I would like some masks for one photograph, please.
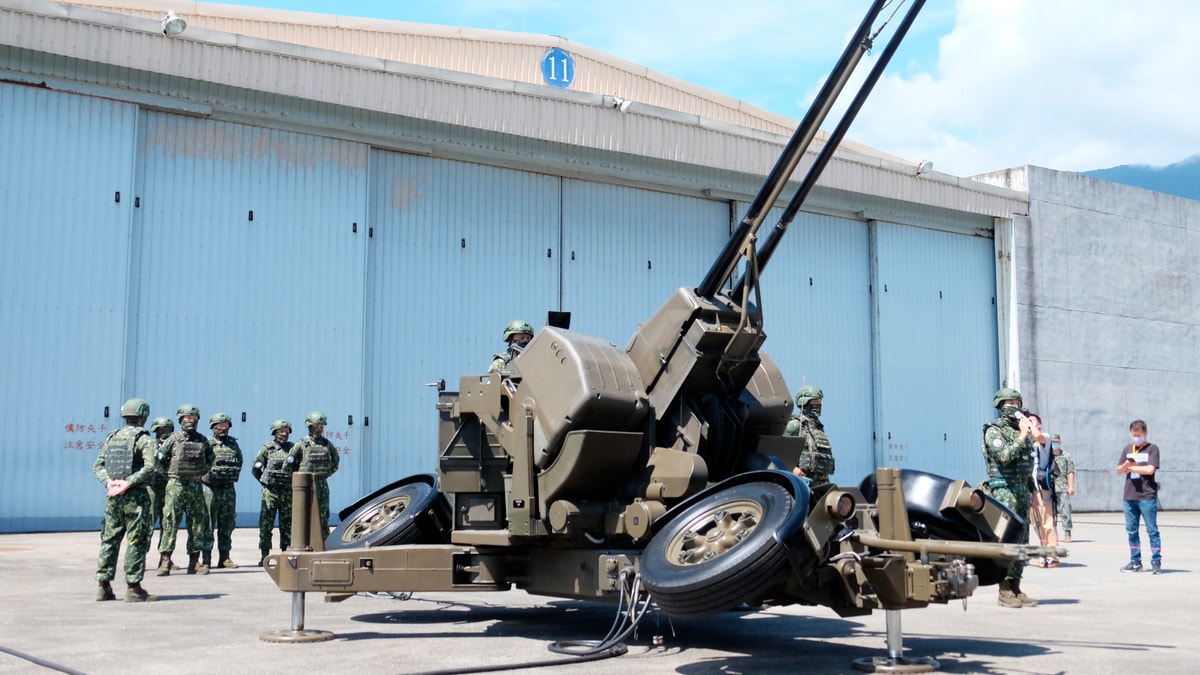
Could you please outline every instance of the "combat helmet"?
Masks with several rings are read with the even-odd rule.
[[[1013,399],[1018,401],[1022,401],[1022,396],[1016,389],[1005,387],[999,389],[995,394],[993,402],[993,407],[999,409],[1003,401]]]
[[[169,418],[163,417],[157,417],[152,421],[150,428],[150,432],[156,432],[161,428],[165,427],[170,431],[174,430],[174,423]]]
[[[273,422],[270,426],[270,432],[273,436],[276,431],[284,428],[291,430],[292,426],[290,422],[284,419],[280,419]]]
[[[507,343],[514,334],[522,333],[526,333],[532,336],[534,334],[534,330],[531,324],[525,321],[517,320],[509,322],[506,326],[503,333],[503,340]]]
[[[214,428],[218,423],[227,422],[232,424],[232,420],[228,414],[219,411],[210,417],[210,429]]]
[[[150,410],[149,405],[145,400],[138,398],[131,398],[124,403],[120,409],[120,417],[139,417],[144,418],[148,416]]]
[[[190,404],[181,405],[177,411],[176,419],[181,421],[184,416],[193,415],[199,417],[200,411],[197,406]]]
[[[325,414],[319,411],[312,411],[306,418],[305,422],[306,426],[311,426],[315,424],[327,424],[327,418]]]
[[[814,385],[805,385],[796,393],[795,401],[798,408],[802,408],[811,400],[819,398],[823,398],[823,393],[821,389]]]

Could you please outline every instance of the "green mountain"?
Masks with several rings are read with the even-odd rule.
[[[1081,172],[1085,175],[1127,185],[1134,186],[1196,200],[1200,200],[1200,154],[1196,154],[1176,163],[1167,166],[1155,167],[1144,165],[1123,165],[1110,168]]]

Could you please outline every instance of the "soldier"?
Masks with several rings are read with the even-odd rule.
[[[507,350],[495,355],[488,372],[507,370],[509,365],[522,351],[533,337],[534,330],[531,324],[525,321],[515,320],[508,323],[503,332],[503,339],[508,345]]]
[[[151,536],[155,527],[161,527],[165,498],[166,487],[168,479],[164,471],[156,471],[152,475],[149,487],[152,495],[152,516],[150,520]],[[174,424],[168,417],[156,417],[151,424],[150,431],[155,434],[156,451],[162,445],[175,429]],[[162,540],[162,534],[160,530],[160,545]]]
[[[327,478],[337,471],[340,459],[337,449],[324,436],[324,430],[327,420],[325,414],[315,410],[306,417],[306,424],[309,434],[296,443],[288,456],[297,471],[313,473],[314,477],[322,536],[326,536],[329,531],[329,491]]]
[[[1056,504],[1056,519],[1058,524],[1062,526],[1064,543],[1072,543],[1072,519],[1071,498],[1075,492],[1075,465],[1069,454],[1063,451],[1059,434],[1053,434],[1051,438],[1051,450],[1054,462],[1052,472]]]
[[[816,386],[806,385],[799,390],[795,398],[798,414],[790,418],[784,432],[784,436],[802,436],[805,440],[804,447],[799,457],[798,466],[793,469],[794,474],[801,477],[811,487],[818,487],[829,483],[829,477],[835,470],[835,461],[829,440],[819,419],[822,410],[823,392]]]
[[[983,425],[983,452],[988,475],[987,485],[991,495],[1019,516],[1028,514],[1030,510],[1031,492],[1033,488],[1033,442],[1034,428],[1031,420],[1020,415],[1021,395],[1016,389],[1002,388],[995,393],[993,404],[1000,412],[1000,417]],[[1024,593],[1019,586],[1025,564],[1023,560],[1013,560],[1009,565],[1005,579],[1000,584],[998,604],[1003,607],[1016,608],[1037,606],[1037,601]],[[1021,531],[1016,541],[1027,542],[1029,538],[1028,523],[1020,518]]]
[[[151,534],[151,493],[146,487],[158,469],[155,457],[156,445],[143,426],[149,413],[149,404],[142,399],[131,398],[121,406],[120,414],[126,424],[108,436],[93,466],[93,474],[108,489],[97,572],[98,588],[97,601],[116,600],[110,583],[114,576],[121,540],[127,539],[124,569],[127,587],[125,602],[141,602],[154,599],[141,586]]]
[[[219,412],[210,417],[210,429],[214,432],[208,441],[214,452],[214,462],[201,481],[211,490],[210,515],[210,526],[202,553],[202,562],[205,567],[211,566],[211,556],[215,531],[217,538],[216,542],[219,554],[217,567],[231,569],[239,567],[230,558],[233,530],[236,526],[236,492],[235,485],[243,465],[243,455],[236,438],[228,435],[233,422],[227,413]]]
[[[160,557],[157,576],[168,576],[173,565],[171,558],[175,545],[180,518],[186,513],[188,537],[187,546],[189,558],[186,574],[208,574],[209,567],[198,563],[204,543],[208,540],[209,514],[200,480],[210,469],[215,459],[214,453],[207,439],[195,430],[201,412],[195,405],[185,404],[178,409],[177,416],[181,429],[170,436],[158,450],[159,465],[165,465],[168,478],[164,510],[163,534],[159,546]]]
[[[264,445],[257,454],[251,469],[252,475],[263,485],[259,524],[259,544],[261,556],[258,566],[262,566],[271,549],[272,530],[278,513],[281,550],[286,550],[290,545],[291,513],[292,508],[291,489],[291,475],[295,467],[295,459],[289,455],[295,445],[288,440],[292,430],[290,422],[281,419],[272,423],[270,429],[273,439]]]

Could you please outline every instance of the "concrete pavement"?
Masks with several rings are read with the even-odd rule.
[[[500,667],[570,658],[547,651],[551,641],[602,639],[613,622],[613,606],[532,596],[523,592],[418,594],[407,600],[354,597],[342,603],[324,603],[320,594],[307,595],[305,628],[334,632],[336,640],[310,644],[279,644],[260,641],[260,632],[290,628],[292,595],[280,592],[259,568],[244,566],[257,560],[257,530],[246,528],[235,531],[233,557],[243,568],[196,575],[148,576],[143,586],[161,599],[151,603],[95,602],[94,570],[99,541],[97,532],[0,535],[0,675],[54,672],[50,666],[88,674],[333,672],[376,673],[458,672],[482,666]],[[995,586],[980,589],[968,602],[901,612],[905,655],[936,657],[945,673],[1200,673],[1200,641],[1196,637],[1200,591],[1200,512],[1161,512],[1165,574],[1122,574],[1118,570],[1128,559],[1122,515],[1117,513],[1077,513],[1071,554],[1058,569],[1027,568],[1023,589],[1041,601],[1040,607],[1015,610],[997,607]],[[821,607],[784,607],[755,612],[732,612],[698,621],[673,621],[652,612],[628,641],[628,653],[617,658],[548,666],[534,672],[603,673],[614,672],[708,674],[806,672],[850,673],[855,658],[886,655],[885,612],[845,620]],[[113,588],[121,598],[125,587],[120,576]],[[181,544],[174,561],[186,562]]]

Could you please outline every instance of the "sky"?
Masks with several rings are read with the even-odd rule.
[[[1200,153],[1200,1],[1179,0],[929,0],[848,133],[849,139],[913,161],[930,160],[938,171],[965,176],[1029,164],[1067,171],[1084,171],[1128,164],[1163,166]],[[560,36],[799,121],[870,4],[869,0],[758,0],[742,3],[712,0],[222,0],[230,4]],[[890,26],[859,70],[864,75],[890,33]],[[890,25],[898,24],[907,4]]]

